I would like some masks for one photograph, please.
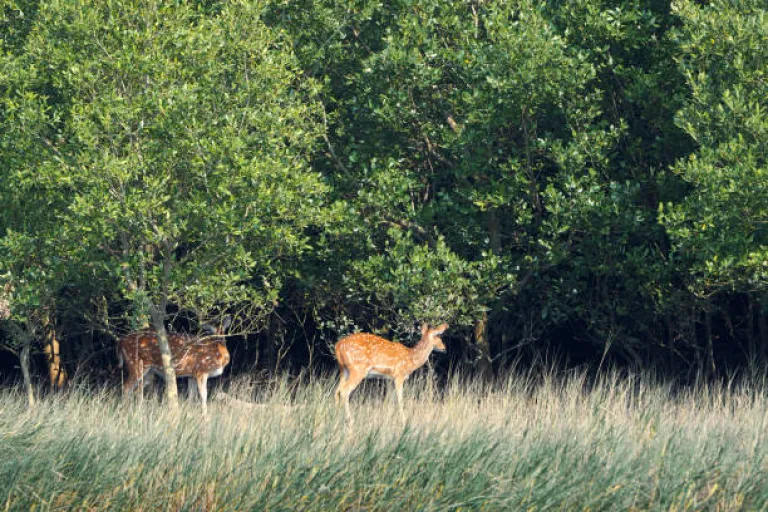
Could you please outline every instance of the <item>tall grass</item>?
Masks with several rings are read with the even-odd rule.
[[[5,390],[0,396],[0,505],[10,509],[231,510],[580,510],[751,510],[768,508],[768,447],[764,439],[768,406],[764,386],[703,387],[683,393],[646,379],[610,377],[589,387],[583,376],[563,378],[545,377],[538,381],[522,376],[488,388],[457,377],[439,395],[422,376],[406,384],[407,426],[402,426],[396,407],[377,385],[366,384],[353,394],[354,427],[346,428],[341,412],[333,405],[333,379],[312,379],[298,386],[280,380],[265,387],[242,381],[227,392],[240,401],[212,401],[208,420],[203,419],[198,404],[185,404],[175,416],[154,400],[125,400],[113,392],[78,391],[46,398],[30,411],[21,395]]]

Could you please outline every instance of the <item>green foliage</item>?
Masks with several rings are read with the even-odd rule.
[[[482,306],[496,292],[483,274],[493,270],[488,262],[468,263],[452,252],[443,239],[437,240],[434,246],[415,242],[412,237],[393,228],[383,251],[355,264],[346,282],[349,294],[354,301],[368,304],[375,309],[373,315],[381,326],[410,327],[426,322],[436,325],[448,319],[459,324],[471,324],[482,312]],[[476,283],[483,283],[483,288],[478,287]]]
[[[673,249],[680,259],[691,263],[691,271],[688,286],[699,296],[728,290],[750,292],[764,297],[768,287],[768,132],[768,91],[766,63],[768,59],[768,18],[763,2],[717,2],[705,6],[690,2],[679,2],[674,5],[685,24],[675,34],[682,50],[677,60],[691,91],[690,102],[678,113],[677,122],[699,144],[696,153],[678,162],[673,168],[692,188],[685,200],[660,209],[660,216],[673,241]]]
[[[582,194],[600,194],[607,157],[617,137],[618,127],[600,121],[600,91],[594,88],[595,70],[582,52],[572,52],[536,4],[524,1],[504,4],[442,4],[426,1],[385,7],[371,2],[344,10],[332,3],[313,3],[319,22],[299,25],[294,21],[300,10],[281,6],[278,19],[304,47],[325,37],[342,60],[338,67],[324,68],[307,59],[306,66],[325,75],[327,104],[333,106],[327,151],[314,160],[332,176],[336,193],[345,198],[359,215],[354,259],[342,280],[359,288],[352,296],[372,299],[373,318],[383,309],[408,319],[407,309],[435,318],[446,313],[448,321],[469,326],[517,285],[517,275],[567,259],[569,222],[558,215],[575,203],[587,208],[590,203]],[[449,284],[443,297],[464,297],[449,308],[434,306],[431,313],[416,306],[411,297],[434,295],[415,283],[406,284],[394,269],[405,269],[428,280]],[[444,279],[433,279],[429,260],[414,261],[411,244],[421,244],[440,254]],[[344,73],[344,89],[337,84],[340,68]],[[449,254],[463,262],[459,266],[445,258]],[[471,280],[461,277],[473,268]],[[392,288],[406,289],[393,296]],[[379,274],[375,281],[365,276]]]
[[[580,0],[566,2],[555,0],[547,4],[547,13],[570,44],[584,53],[596,69],[598,87],[602,92],[603,115],[613,123],[625,125],[611,163],[612,176],[621,181],[630,177],[651,188],[655,181],[648,171],[671,164],[679,156],[687,154],[691,149],[690,141],[674,123],[674,113],[679,109],[686,91],[682,77],[676,68],[673,58],[677,51],[676,45],[667,36],[668,31],[680,23],[667,1],[640,2],[633,0]]]
[[[11,309],[21,323],[48,308],[93,309],[97,300],[103,310],[129,315],[132,328],[143,324],[148,312],[169,306],[202,315],[245,306],[256,327],[268,315],[299,334],[277,338],[332,337],[353,327],[404,333],[423,321],[452,323],[451,336],[471,344],[470,327],[487,327],[494,356],[522,346],[544,351],[550,342],[578,352],[583,346],[603,356],[611,350],[633,365],[664,354],[685,362],[700,361],[701,337],[723,340],[721,351],[730,357],[734,343],[768,346],[768,177],[766,173],[766,7],[760,0],[699,2],[692,0],[459,1],[297,0],[179,1],[116,0],[109,2],[4,0],[0,5],[0,273],[13,288]]]
[[[0,3],[0,24],[3,36],[0,46],[0,163],[0,266],[0,276],[10,311],[10,317],[5,325],[10,332],[10,338],[3,341],[6,347],[28,346],[34,341],[46,310],[53,308],[56,291],[70,281],[66,254],[62,254],[60,243],[60,216],[71,199],[72,192],[67,178],[68,170],[54,144],[56,136],[48,110],[39,92],[30,86],[35,80],[36,71],[28,68],[23,49],[34,20],[38,3],[9,1]]]
[[[66,212],[60,212],[59,243],[93,279],[119,280],[121,292],[141,304],[143,295],[156,305],[167,299],[205,314],[214,307],[249,300],[262,309],[273,301],[288,260],[310,247],[304,229],[320,221],[325,185],[306,165],[306,155],[321,132],[312,83],[301,81],[287,41],[260,22],[261,6],[253,3],[232,3],[210,18],[202,15],[192,6],[181,4],[162,6],[139,2],[91,5],[68,2],[50,2],[41,7],[21,62],[29,78],[18,87],[30,107],[45,113],[48,129],[57,133],[53,156],[61,155],[58,174],[50,175],[51,184],[70,188]],[[29,178],[39,173],[40,165],[32,161],[16,171]]]

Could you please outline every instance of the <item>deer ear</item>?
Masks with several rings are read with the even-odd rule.
[[[232,318],[229,314],[227,316],[223,318],[220,328],[220,332],[223,333],[228,329],[232,322]]]
[[[429,329],[429,325],[427,323],[423,323],[421,327],[421,332],[422,336],[426,335]]]
[[[447,323],[443,323],[435,329],[434,334],[439,335],[440,335],[447,330],[449,326]]]

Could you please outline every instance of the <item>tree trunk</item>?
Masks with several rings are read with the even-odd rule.
[[[711,311],[707,308],[705,311],[705,327],[707,347],[707,373],[712,377],[716,372],[716,366],[714,357],[713,346],[712,319]]]
[[[484,311],[481,317],[475,324],[474,331],[475,344],[478,354],[475,365],[476,371],[483,378],[492,376],[491,358],[490,351],[490,345],[488,339],[488,313]]]
[[[668,361],[668,369],[670,372],[674,372],[676,364],[674,348],[675,346],[675,333],[671,314],[667,313],[664,318],[666,326],[666,343],[667,345],[665,354]]]
[[[761,355],[765,355],[768,348],[768,316],[764,308],[760,308],[760,310],[758,313],[758,323],[760,334],[761,345],[760,350]]]
[[[492,376],[493,371],[490,345],[488,331],[488,314],[485,310],[477,321],[474,327],[474,342],[477,353],[477,357],[475,360],[475,368],[478,374],[483,378]],[[495,209],[492,208],[486,211],[486,226],[492,253],[496,256],[500,256],[502,252],[501,223]]]
[[[698,333],[698,311],[695,305],[691,305],[689,310],[688,327],[690,330],[690,345],[693,349],[695,360],[695,370],[697,380],[701,375],[705,366],[702,360],[702,348],[700,345]]]
[[[169,240],[164,240],[162,245],[163,271],[161,286],[161,294],[159,307],[154,305],[150,306],[153,325],[156,331],[163,366],[166,392],[166,399],[171,410],[178,410],[178,393],[175,370],[173,366],[172,356],[170,348],[166,329],[164,324],[167,308],[173,261],[173,250],[172,245]]]
[[[23,343],[20,355],[20,363],[24,385],[27,396],[29,408],[35,406],[35,396],[34,389],[31,378],[30,365],[31,337],[25,336],[22,342]]]
[[[49,316],[44,319],[45,339],[44,350],[49,371],[49,378],[51,386],[55,389],[61,389],[65,384],[67,380],[67,375],[66,370],[62,367],[60,353],[60,343],[56,336],[56,332],[55,327],[50,320]]]
[[[163,365],[166,395],[166,399],[170,408],[174,410],[178,408],[178,394],[175,371],[173,366],[172,357],[167,334],[164,323],[165,317],[164,310],[162,311],[156,307],[152,307],[152,316],[153,326],[156,332]]]
[[[747,298],[747,318],[746,335],[748,347],[748,363],[751,364],[759,361],[760,359],[758,352],[757,341],[755,335],[755,320],[754,322],[755,310],[752,297],[748,295]]]
[[[258,337],[258,362],[262,369],[266,369],[271,374],[276,368],[278,361],[275,337],[276,331],[272,314],[266,319],[266,326],[264,332]]]
[[[491,208],[486,213],[486,220],[490,246],[491,246],[491,250],[494,255],[498,256],[502,253],[501,232],[501,224],[495,209]]]

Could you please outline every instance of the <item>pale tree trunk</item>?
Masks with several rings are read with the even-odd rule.
[[[706,367],[702,357],[702,348],[700,345],[699,338],[697,330],[699,313],[695,305],[691,305],[688,314],[689,314],[688,321],[690,324],[690,344],[694,350],[696,366],[697,380],[701,376],[700,374],[705,371]]]
[[[266,319],[266,326],[263,334],[259,336],[258,345],[258,353],[257,358],[261,368],[267,369],[271,374],[276,368],[278,364],[278,356],[275,338],[276,332],[275,321],[272,314]]]
[[[27,396],[29,407],[33,407],[35,404],[35,393],[31,378],[30,363],[31,337],[24,335],[22,342],[22,346],[19,357],[25,390]]]
[[[747,322],[746,333],[748,349],[748,354],[750,359],[754,360],[757,351],[754,328],[754,309],[751,296],[747,296]]]
[[[761,342],[760,352],[763,357],[766,354],[766,350],[768,350],[768,316],[764,308],[759,308],[758,315],[758,324],[760,335],[760,344]]]
[[[675,342],[675,331],[673,325],[673,321],[671,313],[667,313],[664,318],[665,323],[666,327],[667,346],[666,355],[668,359],[669,370],[673,372],[675,365],[675,354],[674,350]]]
[[[166,241],[163,246],[163,272],[160,302],[159,306],[152,305],[151,310],[152,322],[156,332],[163,365],[166,395],[170,410],[178,410],[178,394],[175,371],[173,365],[172,356],[169,344],[168,337],[164,322],[166,314],[171,276],[173,251],[170,243]]]
[[[27,397],[29,408],[34,407],[36,402],[34,388],[31,377],[30,364],[30,354],[32,342],[34,338],[34,330],[28,324],[23,328],[14,322],[10,322],[11,330],[16,341],[21,341],[21,349],[19,355],[20,366],[23,379],[23,383]],[[11,314],[8,301],[3,298],[0,301],[0,318],[5,319],[10,319]],[[11,284],[6,284],[4,291],[7,295],[12,288]]]
[[[487,312],[483,312],[481,317],[475,324],[474,330],[475,346],[478,352],[478,357],[475,364],[476,371],[483,378],[488,377],[492,375],[492,364],[490,352],[490,344],[488,338],[488,316]]]
[[[153,326],[156,332],[163,365],[166,395],[167,400],[170,408],[174,410],[178,408],[178,394],[175,371],[173,366],[172,357],[167,334],[164,323],[165,317],[164,309],[152,307],[152,316]]]
[[[501,236],[501,224],[495,209],[489,209],[486,213],[486,220],[490,246],[492,253],[496,256],[500,256],[502,251]]]
[[[707,371],[710,376],[714,376],[716,372],[716,365],[714,357],[713,344],[712,319],[711,311],[707,308],[705,311],[705,327],[707,347]]]
[[[755,299],[751,294],[747,294],[747,317],[746,334],[748,350],[748,356],[747,365],[749,370],[752,375],[756,376],[762,374],[761,370],[764,366],[764,362],[765,348],[758,338],[760,334],[759,331],[759,316],[761,312],[759,303],[756,303]]]
[[[55,327],[51,321],[49,316],[44,317],[44,323],[43,327],[45,331],[44,350],[48,367],[50,384],[55,389],[60,389],[66,384],[67,378],[67,374],[61,363],[60,348],[60,343],[56,336],[56,331]]]
[[[474,344],[478,354],[476,360],[475,367],[479,375],[483,377],[487,377],[492,375],[492,365],[491,352],[488,331],[488,314],[485,310],[476,322],[474,328]],[[501,234],[501,223],[495,209],[489,209],[486,213],[486,225],[492,253],[496,256],[500,255],[502,251]]]

